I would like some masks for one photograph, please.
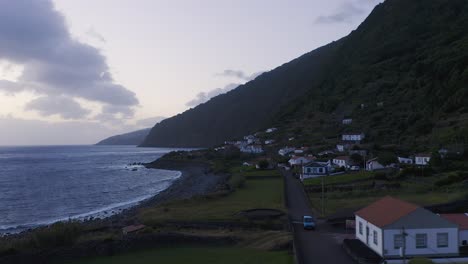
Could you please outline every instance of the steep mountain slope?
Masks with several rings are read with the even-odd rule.
[[[154,127],[142,145],[147,146],[175,146],[196,147],[211,146],[264,128],[271,125],[282,126],[291,134],[300,134],[312,143],[339,135],[343,131],[337,124],[342,116],[352,116],[355,122],[348,129],[365,131],[372,142],[416,145],[422,143],[440,144],[453,140],[466,140],[468,128],[468,0],[389,0],[378,5],[367,19],[347,37],[316,50],[259,77],[255,80],[228,93],[217,97],[202,105],[162,122]]]
[[[96,145],[138,145],[142,143],[147,135],[148,135],[151,129],[152,128],[148,128],[144,129],[128,133],[120,135],[113,136],[103,140],[97,143]]]

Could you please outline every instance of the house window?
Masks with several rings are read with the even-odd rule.
[[[444,247],[448,247],[448,233],[437,233],[437,247],[441,248]]]
[[[311,173],[311,168],[307,168],[307,173]]]
[[[416,248],[427,248],[427,234],[416,234]]]
[[[363,226],[362,222],[359,222],[359,234],[363,235]]]
[[[373,233],[373,241],[375,245],[378,245],[378,240],[377,231],[374,230]]]
[[[398,234],[394,235],[394,249],[398,249],[403,248],[404,244],[404,236],[401,234]]]

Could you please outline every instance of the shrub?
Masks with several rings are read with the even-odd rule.
[[[433,264],[434,262],[429,259],[425,258],[414,258],[409,261],[409,264]]]
[[[52,225],[46,228],[40,229],[35,232],[33,236],[33,240],[36,247],[41,248],[50,248],[64,246],[69,246],[73,245],[82,233],[82,226],[80,223],[73,221],[67,222],[59,222]]]
[[[231,190],[236,190],[234,189],[242,188],[244,185],[246,180],[244,175],[242,174],[232,174],[228,182],[228,184]]]
[[[435,182],[434,185],[438,187],[449,185],[463,181],[467,179],[468,179],[468,173],[466,172],[461,172],[457,171],[459,172],[454,172],[450,173],[445,177]]]

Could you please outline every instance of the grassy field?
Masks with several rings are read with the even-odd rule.
[[[354,173],[350,173],[337,175],[327,176],[309,179],[304,180],[304,185],[320,185],[322,182],[322,177],[324,181],[324,184],[343,184],[352,182],[360,180],[364,180],[371,179],[375,176],[373,172],[363,171],[359,171],[361,172]]]
[[[249,179],[245,181],[243,187],[225,196],[207,197],[203,197],[174,202],[157,207],[143,210],[139,213],[139,217],[142,222],[149,225],[161,223],[172,220],[179,221],[231,221],[237,218],[236,214],[243,210],[258,208],[265,208],[284,209],[283,194],[283,180],[280,178],[274,179]]]
[[[326,194],[325,203],[325,209],[324,216],[335,214],[341,210],[354,209],[356,210],[366,206],[375,201],[387,195],[388,195],[423,206],[435,204],[445,203],[463,198],[466,192],[462,191],[444,192],[434,192],[416,193],[396,191],[380,191],[376,193],[368,192],[342,192],[344,193],[335,192]],[[310,194],[311,202],[315,209],[320,210],[321,202],[320,193],[315,194]]]
[[[203,264],[213,264],[217,263],[228,264],[276,264],[293,264],[293,258],[286,251],[275,251],[275,252],[241,248],[209,247],[178,247],[176,248],[162,248],[108,257],[104,257],[82,260],[70,263],[68,264],[122,264],[127,263],[138,264],[167,263],[176,264],[180,263]]]

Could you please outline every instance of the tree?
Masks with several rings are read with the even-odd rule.
[[[379,163],[380,163],[385,166],[387,166],[391,164],[396,163],[398,162],[398,158],[397,158],[396,154],[388,152],[383,152],[385,153],[381,153],[378,158]]]
[[[267,169],[269,165],[269,162],[266,160],[261,160],[260,162],[259,160],[258,167],[261,169]]]

